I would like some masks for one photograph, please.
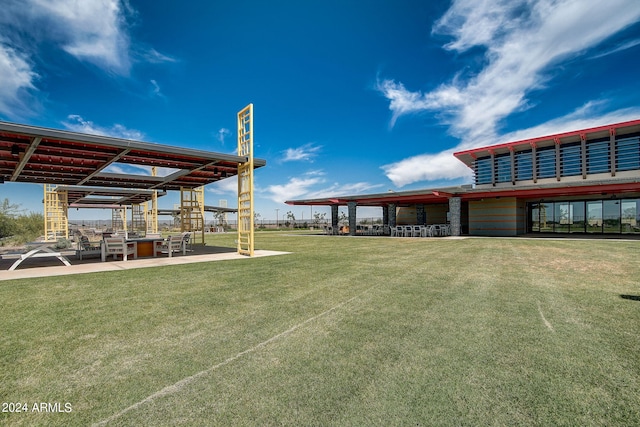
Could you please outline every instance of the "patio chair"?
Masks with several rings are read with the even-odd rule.
[[[124,236],[118,236],[114,237],[110,237],[104,238],[102,246],[101,258],[104,263],[109,255],[113,255],[113,259],[117,259],[117,255],[122,255],[124,261],[127,261],[129,255],[133,255],[134,259],[137,259],[137,242],[133,241],[131,242],[127,242]]]
[[[184,248],[184,252],[188,251],[191,252],[192,250],[191,232],[182,232],[181,235],[183,240]]]
[[[170,258],[174,252],[182,252],[183,255],[186,255],[186,247],[184,243],[183,235],[173,235],[168,237],[166,241],[157,241],[154,250],[154,258],[158,253],[167,254]]]
[[[422,230],[421,236],[424,237],[433,237],[434,235],[434,225],[425,225]]]
[[[414,225],[412,228],[411,236],[414,237],[421,237],[421,234],[422,226],[418,225]]]
[[[78,244],[78,248],[76,252],[77,257],[81,260],[88,257],[95,256],[101,256],[102,251],[102,247],[101,243],[97,242],[90,242],[88,236],[82,235]]]

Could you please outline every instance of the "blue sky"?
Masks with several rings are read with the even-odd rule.
[[[3,0],[0,22],[0,120],[107,135],[227,153],[236,152],[236,113],[249,103],[254,103],[255,155],[269,164],[256,172],[256,210],[264,220],[292,211],[298,218],[310,218],[310,208],[287,206],[284,200],[416,189],[470,183],[470,171],[450,154],[458,150],[640,118],[640,92],[638,88],[640,57],[640,3],[636,0],[493,0],[423,1],[407,0],[241,1],[182,2],[157,0]],[[0,195],[28,210],[41,211],[42,189],[34,184],[0,184]],[[206,203],[216,205],[222,199],[237,207],[235,178],[207,186]],[[70,213],[73,218],[111,217],[107,211]],[[160,201],[161,207],[171,207],[178,198],[169,196]]]

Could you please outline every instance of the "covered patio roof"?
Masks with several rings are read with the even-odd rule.
[[[0,182],[20,182],[71,186],[70,193],[77,202],[98,204],[98,195],[103,195],[113,205],[115,199],[127,200],[126,204],[137,203],[150,199],[153,190],[159,190],[162,195],[167,191],[200,187],[238,174],[238,164],[246,162],[246,157],[103,136],[86,134],[5,122],[0,122]],[[266,160],[254,158],[254,168],[266,166]],[[158,176],[152,176],[151,167],[159,168]]]
[[[508,188],[494,188],[476,189],[469,185],[436,189],[425,189],[402,192],[392,192],[364,195],[359,195],[287,201],[288,205],[319,206],[346,205],[350,202],[356,202],[357,206],[385,206],[392,204],[399,206],[406,206],[418,204],[425,204],[448,203],[449,197],[459,197],[464,201],[479,200],[487,198],[514,197],[533,200],[543,198],[558,197],[611,196],[624,193],[630,197],[640,197],[640,179],[632,178],[614,181],[599,181],[577,182],[527,186]]]
[[[397,206],[420,204],[447,203],[449,198],[454,195],[459,195],[472,190],[471,184],[466,186],[450,187],[435,189],[428,189],[397,192],[390,191],[385,193],[363,195],[341,196],[325,198],[285,201],[290,205],[322,206],[333,205],[346,205],[350,202],[355,202],[359,206],[386,206],[393,203]]]

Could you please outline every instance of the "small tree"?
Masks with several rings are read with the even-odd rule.
[[[12,237],[16,243],[21,243],[33,240],[44,233],[44,216],[40,213],[31,212],[26,214],[20,208],[20,204],[12,204],[6,197],[0,205],[0,238]]]
[[[295,226],[295,215],[290,211],[288,211],[286,217],[287,217],[287,221],[285,224],[288,228],[291,224],[294,228]]]
[[[216,219],[216,224],[217,226],[226,227],[227,225],[225,222],[225,212],[219,211],[215,211],[213,214],[215,221]]]
[[[12,236],[17,232],[17,227],[16,218],[20,210],[20,205],[16,204],[12,204],[6,197],[1,204],[0,202],[0,238]]]
[[[320,222],[323,222],[323,224],[326,220],[326,212],[324,213],[315,212],[313,216],[314,216],[314,224],[317,226],[319,226]]]
[[[44,233],[44,217],[42,213],[29,212],[31,213],[19,215],[16,221],[17,227],[16,236],[22,241],[32,241]]]
[[[344,211],[340,211],[338,219],[339,223],[348,223],[348,217]]]

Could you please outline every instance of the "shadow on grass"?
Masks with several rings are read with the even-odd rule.
[[[624,299],[636,301],[640,301],[640,295],[629,295],[621,294],[620,297]]]

